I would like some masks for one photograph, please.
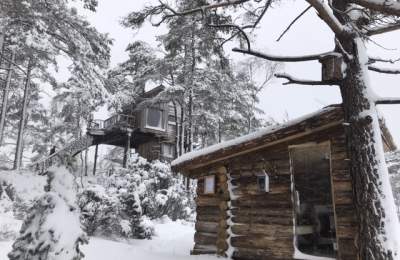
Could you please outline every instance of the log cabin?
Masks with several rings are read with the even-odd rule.
[[[193,179],[197,180],[196,218],[193,254],[215,254],[240,260],[309,259],[358,259],[355,246],[357,226],[357,217],[354,204],[345,133],[346,124],[343,119],[343,112],[340,105],[332,105],[312,114],[284,124],[269,128],[219,144],[186,154],[172,162],[173,170]],[[386,151],[395,150],[395,144],[382,119],[381,123],[383,144]]]

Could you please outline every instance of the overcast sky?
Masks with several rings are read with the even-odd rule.
[[[297,55],[318,53],[332,50],[334,46],[333,35],[328,28],[317,16],[314,10],[310,11],[295,24],[290,31],[279,43],[276,40],[289,23],[303,10],[307,7],[307,2],[300,0],[296,1],[286,1],[268,12],[257,30],[253,48],[278,55]],[[270,116],[279,121],[283,120],[286,114],[292,119],[317,110],[327,105],[341,102],[340,93],[338,87],[332,86],[301,86],[295,85],[283,86],[281,80],[274,80],[262,93],[260,97],[260,107],[266,112],[265,116]],[[122,27],[119,22],[123,16],[134,10],[139,10],[152,0],[100,0],[97,13],[84,12],[88,19],[100,32],[109,33],[114,40],[114,45],[112,49],[112,66],[127,59],[125,49],[128,43],[138,39],[148,42],[155,47],[157,46],[155,36],[166,32],[164,27],[153,27],[148,25],[136,32]],[[395,32],[374,38],[377,43],[391,50],[386,50],[374,44],[368,44],[369,55],[396,58],[400,57],[400,50],[396,49],[400,42],[400,32]],[[385,75],[371,72],[370,76],[374,89],[378,95],[400,97],[400,76]],[[285,64],[284,71],[297,77],[311,79],[321,79],[321,68],[317,61],[300,63]],[[379,107],[384,116],[397,144],[400,145],[400,105],[387,105]],[[241,59],[243,55],[234,54],[227,48],[226,53],[234,60]]]

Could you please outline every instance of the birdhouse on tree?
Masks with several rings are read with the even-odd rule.
[[[343,74],[342,70],[343,62],[343,58],[344,57],[332,54],[330,55],[326,55],[319,59],[319,61],[322,65],[322,80],[325,81],[333,81],[342,80],[344,75]]]

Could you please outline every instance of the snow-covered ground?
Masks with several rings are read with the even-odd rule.
[[[158,220],[153,221],[156,234],[151,240],[133,240],[113,241],[105,238],[91,237],[88,245],[83,245],[82,250],[86,256],[84,259],[89,260],[130,260],[134,259],[153,260],[176,260],[185,259],[212,260],[219,259],[215,256],[190,256],[190,251],[193,247],[194,243],[194,223],[183,221],[172,221],[167,216]],[[34,200],[44,193],[43,188],[46,183],[46,177],[34,175],[27,171],[0,171],[0,183],[4,185],[10,183],[18,197],[28,202]],[[0,201],[0,260],[8,260],[7,254],[11,251],[11,246],[21,227],[22,221],[15,218],[12,211],[7,210],[13,204],[3,191]]]
[[[193,247],[193,243],[194,227],[192,223],[178,221],[174,222],[167,219],[155,223],[156,233],[152,240],[132,240],[120,242],[94,237],[90,238],[89,244],[83,247],[83,251],[86,255],[85,260],[108,260],[112,259],[125,260],[139,259],[146,260],[178,260],[182,259],[197,260],[215,260],[219,258],[212,256],[190,256],[190,251]],[[7,254],[11,249],[12,241],[0,241],[0,260],[8,260]]]

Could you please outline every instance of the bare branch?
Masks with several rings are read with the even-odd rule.
[[[283,36],[288,32],[293,25],[294,23],[295,25],[296,21],[300,19],[306,12],[312,8],[312,7],[310,4],[306,9],[301,12],[289,25],[283,32],[276,41],[280,41]]]
[[[318,60],[328,55],[341,55],[340,53],[332,52],[327,52],[319,54],[312,55],[296,56],[277,56],[259,52],[251,50],[245,50],[237,48],[233,48],[232,51],[250,55],[268,60],[272,61],[283,62],[302,62],[307,61]]]
[[[220,25],[214,24],[208,24],[206,25],[214,28],[229,27],[234,28],[240,32],[245,39],[247,43],[247,49],[250,50],[251,48],[251,44],[249,39],[247,35],[241,27],[237,25],[233,24],[218,24]]]
[[[379,68],[374,66],[368,66],[368,68],[369,70],[381,73],[388,74],[400,74],[400,69],[383,68]]]
[[[274,76],[278,78],[283,78],[289,80],[286,82],[282,84],[285,85],[294,84],[303,85],[337,85],[340,83],[336,81],[319,81],[309,80],[299,79],[285,73],[278,73]]]
[[[379,12],[383,14],[389,15],[400,16],[400,2],[393,0],[351,0],[351,2],[352,2],[368,9]]]
[[[340,35],[344,32],[344,28],[343,26],[333,13],[331,8],[325,3],[320,0],[306,0],[308,3],[316,9],[318,13],[320,18],[327,24],[336,35]]]
[[[400,22],[398,23],[387,24],[387,25],[374,28],[370,29],[367,30],[367,35],[370,36],[381,34],[393,31],[398,30],[400,29]]]
[[[339,48],[346,60],[347,61],[353,60],[354,57],[346,51],[340,42],[337,38],[335,38],[335,42],[337,47]]]
[[[400,98],[380,98],[375,101],[375,102],[377,105],[381,104],[379,105],[392,104],[400,104]]]

